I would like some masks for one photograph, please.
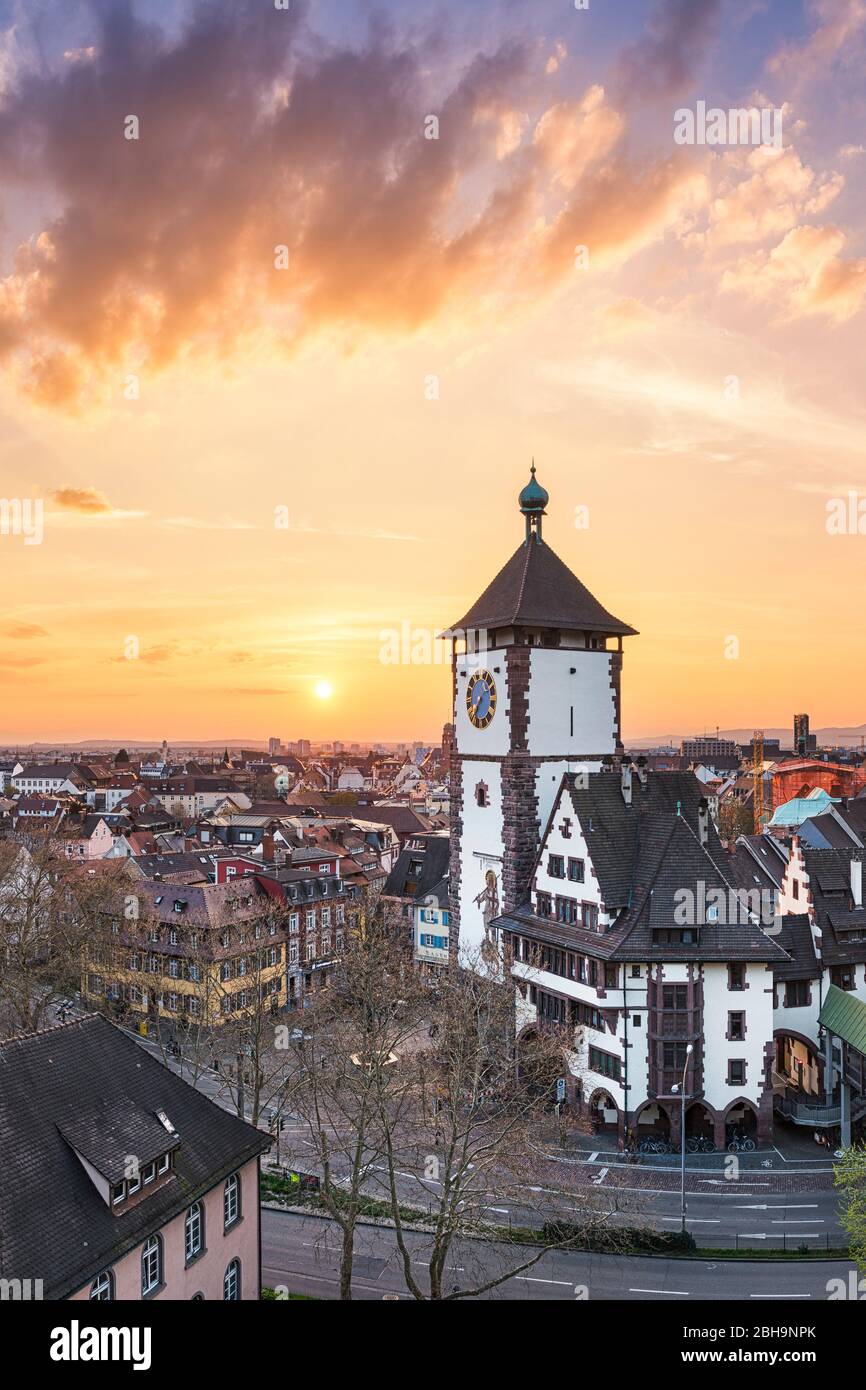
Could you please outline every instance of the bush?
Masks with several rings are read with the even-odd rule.
[[[657,1254],[690,1252],[697,1248],[694,1238],[689,1232],[665,1232],[642,1227],[584,1226],[561,1222],[548,1222],[542,1227],[542,1238],[545,1243],[555,1245],[566,1245],[572,1248],[601,1253],[648,1253]]]

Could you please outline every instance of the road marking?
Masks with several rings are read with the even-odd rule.
[[[825,1224],[824,1219],[812,1217],[809,1218],[772,1219],[771,1224]]]
[[[609,1167],[603,1167],[600,1171],[597,1177],[592,1180],[594,1186],[601,1184],[609,1171]]]
[[[720,1224],[720,1219],[716,1219],[708,1218],[706,1219],[686,1217],[687,1224]],[[669,1216],[661,1217],[662,1221],[680,1223],[682,1217]]]
[[[817,1209],[817,1204],[756,1204],[746,1204],[741,1207],[734,1207],[733,1209],[755,1210],[782,1209],[790,1210],[807,1209]]]
[[[591,1153],[587,1161],[592,1164],[598,1157],[598,1151],[594,1151],[596,1152]]]
[[[753,1293],[748,1296],[753,1299],[783,1299],[787,1300],[800,1299],[808,1299],[813,1296],[809,1293],[802,1293],[798,1294],[786,1293],[773,1293],[767,1294],[757,1293]]]
[[[526,1282],[533,1282],[570,1287],[574,1287],[573,1281],[565,1281],[536,1277],[515,1275],[514,1279]]]
[[[690,1291],[658,1290],[642,1288],[630,1288],[629,1292],[648,1294],[658,1294],[662,1296],[690,1296]]]

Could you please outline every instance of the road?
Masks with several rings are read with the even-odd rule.
[[[547,1253],[523,1275],[509,1280],[483,1297],[510,1300],[573,1300],[577,1299],[709,1301],[751,1301],[759,1303],[826,1301],[829,1279],[848,1280],[852,1266],[845,1262],[766,1263],[744,1261],[722,1262],[621,1257],[556,1251]],[[267,1209],[262,1212],[263,1284],[321,1298],[338,1297],[339,1233],[331,1222]],[[391,1293],[409,1299],[392,1230],[362,1225],[357,1233],[352,1297],[379,1301]],[[453,1249],[448,1268],[449,1288],[471,1288],[489,1277],[507,1272],[525,1258],[526,1247],[491,1247],[479,1242],[464,1242]],[[424,1252],[429,1238],[421,1233],[407,1232],[407,1243],[413,1255],[413,1273],[425,1287]]]
[[[827,1172],[743,1170],[735,1183],[726,1179],[723,1173],[704,1170],[687,1173],[687,1227],[701,1246],[722,1248],[750,1246],[763,1249],[796,1248],[802,1244],[814,1249],[835,1248],[846,1243],[832,1181]],[[582,1189],[623,1208],[621,1223],[647,1222],[662,1231],[680,1229],[680,1174],[672,1168],[655,1169],[649,1164],[634,1167],[605,1162],[602,1154],[591,1163],[584,1157],[551,1156],[539,1169],[537,1183],[526,1189],[526,1202],[503,1198],[493,1190],[488,1195],[490,1220],[532,1226],[556,1213],[557,1202],[550,1192],[561,1187],[578,1194]],[[317,1172],[309,1135],[297,1117],[287,1116],[280,1146],[282,1163]],[[438,1185],[403,1168],[398,1179],[399,1198],[407,1204],[427,1208]],[[217,1080],[207,1071],[198,1078],[197,1088],[234,1114],[235,1108]],[[181,1069],[151,1041],[136,1037],[140,1045],[177,1073]],[[367,1186],[373,1195],[387,1197],[383,1171],[378,1184],[375,1179]]]

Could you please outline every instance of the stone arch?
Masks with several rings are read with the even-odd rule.
[[[740,1132],[756,1140],[758,1136],[758,1109],[754,1102],[744,1097],[738,1097],[730,1102],[725,1108],[724,1115],[726,1130],[735,1128]]]
[[[611,1133],[618,1132],[620,1127],[620,1114],[619,1107],[607,1088],[597,1087],[590,1095],[587,1108],[593,1125],[594,1132]]]
[[[693,1101],[687,1104],[685,1129],[687,1136],[702,1137],[713,1140],[715,1117],[712,1107],[703,1101]]]
[[[816,1043],[805,1035],[791,1028],[782,1027],[774,1029],[773,1038],[774,1047],[773,1066],[775,1074],[787,1085],[801,1090],[808,1095],[818,1095],[822,1089],[824,1061]],[[799,1044],[806,1057],[791,1056],[788,1050],[780,1046],[788,1038]]]
[[[633,1133],[637,1139],[653,1136],[669,1140],[674,1131],[670,1112],[663,1102],[656,1100],[648,1099],[639,1106],[634,1115]]]

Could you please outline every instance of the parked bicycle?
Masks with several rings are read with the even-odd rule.
[[[637,1146],[638,1152],[642,1154],[666,1154],[671,1152],[671,1147],[667,1141],[655,1136],[647,1136],[640,1140]]]
[[[689,1154],[711,1153],[715,1151],[715,1145],[712,1140],[705,1136],[689,1136],[686,1141],[686,1149]]]
[[[756,1150],[756,1144],[754,1139],[742,1134],[735,1133],[727,1144],[727,1151],[731,1153],[746,1152],[751,1152]]]

